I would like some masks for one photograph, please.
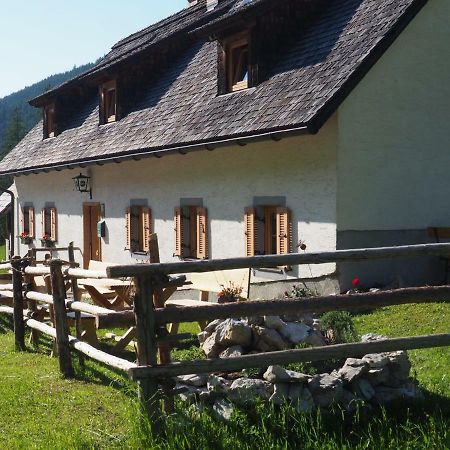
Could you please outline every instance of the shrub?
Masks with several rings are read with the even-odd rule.
[[[336,343],[355,342],[358,337],[353,322],[352,316],[347,311],[331,311],[323,314],[320,320],[321,327],[324,332],[326,337],[331,344]]]

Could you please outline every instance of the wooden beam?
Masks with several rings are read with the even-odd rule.
[[[443,243],[439,244],[425,244],[391,247],[370,248],[332,251],[328,252],[275,255],[267,255],[224,259],[193,261],[186,261],[170,263],[123,265],[107,267],[108,276],[114,278],[156,274],[174,274],[236,269],[241,268],[268,268],[288,265],[289,266],[303,264],[317,264],[337,262],[394,258],[425,256],[437,256],[450,255],[450,243]]]
[[[157,325],[169,323],[192,322],[203,320],[223,319],[231,317],[246,317],[258,315],[269,315],[319,313],[336,310],[357,311],[402,304],[442,302],[450,302],[450,286],[438,286],[434,287],[406,288],[395,290],[316,297],[284,300],[277,299],[273,300],[251,301],[223,304],[215,304],[203,306],[161,308],[155,311],[155,319]],[[117,326],[130,326],[134,320],[131,311],[124,311],[97,315],[97,328],[105,328]]]
[[[413,337],[388,339],[364,343],[342,344],[304,349],[299,349],[264,353],[248,355],[232,358],[176,362],[155,367],[139,367],[128,370],[130,377],[135,380],[151,376],[163,378],[181,375],[241,370],[246,368],[259,367],[266,367],[270,365],[283,365],[298,362],[318,361],[336,358],[360,357],[366,354],[395,351],[446,346],[450,346],[450,334],[441,334]]]
[[[12,267],[13,300],[14,316],[14,324],[15,346],[16,351],[23,351],[26,349],[25,344],[25,326],[23,316],[24,309],[23,290],[22,259],[18,256],[14,256],[11,263]]]

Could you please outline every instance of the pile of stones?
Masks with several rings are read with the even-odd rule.
[[[403,351],[375,354],[368,354],[361,358],[347,358],[343,366],[328,373],[322,373],[313,376],[276,366],[269,366],[260,378],[248,378],[242,372],[210,375],[204,374],[189,375],[176,377],[175,381],[182,400],[200,407],[210,407],[218,418],[229,420],[235,406],[244,406],[258,399],[279,404],[288,403],[299,412],[309,412],[319,407],[326,408],[334,404],[338,404],[348,411],[353,411],[362,406],[369,407],[373,404],[383,404],[399,398],[414,398],[422,396],[415,382],[410,377],[411,366],[407,353]],[[230,358],[246,354],[288,349],[299,343],[304,343],[312,346],[326,345],[326,340],[320,329],[318,321],[310,317],[289,321],[284,318],[271,316],[263,318],[236,319],[218,320],[211,322],[199,336],[202,348],[208,358]],[[363,335],[362,341],[367,342],[387,338],[374,334]]]

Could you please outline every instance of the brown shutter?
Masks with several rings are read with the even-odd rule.
[[[125,226],[126,240],[125,249],[130,250],[131,250],[131,208],[127,207],[125,211]]]
[[[150,252],[150,235],[152,234],[151,223],[151,212],[150,208],[146,207],[142,207],[140,213],[141,217],[142,231],[142,243],[141,247],[143,252]]]
[[[35,211],[34,207],[29,207],[28,209],[29,227],[28,232],[29,230],[29,235],[31,238],[35,238]]]
[[[51,209],[50,207],[50,223],[51,225],[50,236],[53,241],[57,241],[57,212],[56,208],[52,207]]]
[[[254,207],[245,208],[245,215],[244,219],[245,225],[245,248],[246,256],[255,256],[256,240],[256,229],[255,225],[256,219],[256,211]]]
[[[202,259],[208,259],[208,238],[207,225],[208,227],[207,218],[207,212],[206,208],[199,207],[196,208],[197,224],[197,258]]]
[[[184,257],[184,249],[183,245],[184,239],[183,232],[182,211],[182,207],[176,207],[174,213],[174,219],[175,241],[175,251],[174,256]]]
[[[290,213],[288,209],[281,207],[276,208],[277,220],[277,254],[285,254],[290,253],[291,249],[291,231]]]
[[[45,224],[46,223],[45,216],[46,209],[44,207],[41,211],[41,234],[42,238],[46,233],[46,229]]]
[[[26,219],[25,214],[26,208],[22,208],[21,211],[22,212],[21,219],[21,231],[22,233],[25,232],[25,221]]]

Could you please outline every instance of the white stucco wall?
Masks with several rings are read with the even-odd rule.
[[[352,230],[378,230],[419,229],[431,226],[450,226],[450,178],[449,174],[450,158],[450,0],[430,0],[341,106],[338,112],[338,173],[337,226],[339,231]]]
[[[174,244],[173,213],[181,198],[203,198],[203,205],[208,209],[211,258],[244,256],[244,208],[252,205],[254,196],[286,196],[286,206],[292,210],[294,244],[300,239],[306,242],[309,251],[329,250],[335,248],[336,238],[336,198],[335,147],[337,122],[333,117],[317,136],[306,136],[285,139],[279,142],[256,143],[242,147],[224,148],[213,151],[200,151],[184,155],[176,155],[93,167],[80,171],[91,174],[93,189],[93,202],[105,203],[105,219],[107,226],[107,237],[102,240],[103,261],[127,263],[134,260],[125,249],[124,212],[131,199],[147,199],[152,211],[154,229],[159,238],[161,258],[164,262],[173,260]],[[46,202],[54,202],[58,212],[58,245],[66,245],[72,240],[82,249],[82,203],[89,201],[88,196],[74,191],[71,178],[80,172],[76,170],[17,177],[16,184],[19,194],[19,203],[32,202],[37,214],[37,236],[41,236],[40,211]],[[313,267],[313,275],[334,272],[334,264]],[[310,268],[304,268],[302,276],[311,276]],[[25,253],[27,246],[21,246],[21,254]]]

